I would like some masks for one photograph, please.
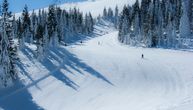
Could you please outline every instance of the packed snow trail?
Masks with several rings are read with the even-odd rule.
[[[109,34],[103,35],[83,42],[82,44],[65,47],[62,46],[55,50],[50,51],[46,60],[40,63],[35,60],[34,53],[29,49],[34,49],[33,45],[26,49],[26,50],[19,53],[21,60],[21,72],[20,77],[25,88],[0,100],[0,106],[4,109],[31,109],[62,110],[129,110],[127,109],[136,110],[171,110],[175,109],[180,110],[189,110],[193,104],[192,98],[193,100],[193,83],[192,79],[193,75],[192,71],[193,59],[192,61],[193,53],[189,52],[159,49],[150,49],[131,47],[119,43],[117,39],[118,32],[111,30]],[[54,69],[57,69],[53,74],[49,72]],[[21,106],[27,101],[26,107]],[[143,53],[144,55],[144,59],[140,58]],[[20,98],[20,97],[24,94],[24,98]],[[9,103],[10,101],[15,103]]]
[[[172,67],[168,64],[164,62],[168,58],[164,59],[162,55],[164,51],[160,50],[137,48],[133,48],[122,45],[117,41],[117,37],[118,33],[113,31],[112,33],[102,36],[86,42],[84,46],[79,46],[72,50],[73,53],[75,53],[88,64],[98,70],[106,76],[111,81],[112,81],[115,86],[116,87],[110,88],[106,91],[101,93],[106,95],[102,96],[93,99],[92,107],[96,107],[96,110],[116,110],[121,109],[123,110],[127,108],[134,110],[138,110],[142,108],[144,110],[159,109],[162,107],[169,108],[174,106],[180,102],[186,93],[186,89],[184,86],[183,78],[179,73],[174,71]],[[142,52],[145,56],[145,59],[141,59]],[[88,108],[85,106],[84,110]],[[99,105],[103,103],[105,105]]]

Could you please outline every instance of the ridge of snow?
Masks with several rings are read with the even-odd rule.
[[[122,1],[118,0],[87,0],[89,1],[75,2],[65,3],[57,6],[62,7],[60,8],[68,10],[75,7],[80,9],[81,13],[82,11],[84,15],[85,14],[89,12],[91,12],[91,13],[93,17],[98,17],[96,16],[102,15],[103,11],[103,10],[105,7],[107,8],[111,7],[114,10],[117,5],[119,7],[119,11],[121,11],[124,5],[126,5],[130,4],[130,5],[134,4],[135,0],[120,0]],[[21,16],[21,12],[17,13],[15,13],[16,18],[19,18],[17,17]],[[48,9],[48,7],[44,7],[46,8],[40,8],[40,9],[44,9],[46,12]],[[37,14],[39,9],[36,9],[35,11]],[[31,9],[30,14],[32,11]]]

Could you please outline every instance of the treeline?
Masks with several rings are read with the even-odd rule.
[[[15,67],[16,65],[17,55],[16,53],[17,49],[15,45],[14,45],[13,28],[13,24],[12,16],[11,12],[8,11],[8,4],[7,0],[4,0],[2,6],[1,14],[0,19],[0,88],[3,87],[5,87],[12,84],[13,80],[16,79],[17,74],[16,71]]]
[[[76,8],[71,9],[68,11],[54,5],[49,6],[48,10],[41,9],[37,12],[33,11],[33,12],[29,14],[27,4],[24,8],[21,16],[17,20],[9,10],[9,5],[7,0],[3,0],[2,8],[1,12],[2,12],[0,19],[1,26],[0,30],[0,87],[3,81],[2,85],[5,86],[9,85],[7,80],[11,81],[17,77],[15,67],[17,59],[17,49],[21,50],[25,47],[26,43],[29,44],[33,44],[37,46],[37,50],[36,51],[38,60],[43,60],[46,52],[51,48],[55,48],[62,43],[66,45],[67,40],[71,37],[76,37],[83,35],[89,35],[93,33],[95,22],[90,12],[84,15]],[[17,45],[14,44],[13,40],[18,41]]]
[[[118,25],[119,32],[119,36],[118,38],[120,42],[130,45],[137,46],[155,47],[174,48],[188,48],[190,42],[193,43],[192,39],[191,38],[191,30],[193,30],[193,1],[191,0],[187,3],[186,3],[181,0],[142,0],[140,4],[138,0],[136,0],[135,4],[131,6],[124,6],[124,7],[119,17],[119,27]],[[186,5],[189,4],[188,6]]]
[[[66,43],[70,36],[77,36],[81,34],[87,35],[92,33],[94,29],[94,20],[91,14],[92,13],[89,13],[84,16],[83,15],[78,9],[74,8],[75,9],[70,9],[69,11],[63,10],[61,8],[54,5],[50,5],[52,6],[49,6],[48,11],[43,10],[43,9],[38,11],[40,12],[37,13],[33,11],[31,15],[29,14],[27,6],[26,5],[24,9],[21,17],[15,21],[15,32],[16,36],[19,40],[19,48],[22,49],[25,44],[25,42],[32,43],[37,45],[37,58],[41,60],[46,51],[47,51],[48,47],[53,47],[58,46],[61,42]]]

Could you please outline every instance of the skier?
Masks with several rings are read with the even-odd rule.
[[[144,56],[143,53],[141,57],[143,60]]]
[[[100,42],[98,40],[98,45],[100,45]]]

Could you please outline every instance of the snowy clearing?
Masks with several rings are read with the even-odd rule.
[[[25,43],[27,45],[21,50],[19,50],[19,55],[20,61],[18,65],[19,71],[19,79],[13,87],[5,89],[0,89],[0,110],[52,110],[131,110],[192,110],[193,104],[193,52],[174,50],[150,48],[132,47],[122,44],[118,40],[118,31],[112,28],[110,24],[106,22],[103,22],[95,25],[94,36],[87,37],[83,39],[79,36],[75,36],[76,38],[70,38],[69,45],[65,46],[61,45],[56,48],[50,48],[46,55],[48,56],[41,62],[37,61],[36,45]],[[114,8],[118,5],[120,12],[125,4],[133,4],[136,0],[85,0],[87,1],[72,3],[67,3],[60,6],[67,10],[74,7],[79,8],[84,14],[90,12],[96,17],[103,12],[104,7],[108,8],[109,7]],[[80,40],[74,44],[74,40]],[[18,12],[15,17],[20,16]],[[82,39],[84,43],[79,43]],[[45,4],[43,1],[39,4]],[[140,57],[144,54],[144,58]]]
[[[117,40],[117,31],[113,31],[108,34],[85,41],[83,44],[68,46],[70,47],[61,47],[56,50],[54,49],[50,51],[47,59],[43,63],[38,63],[35,59],[35,55],[30,49],[36,49],[31,46],[26,47],[26,49],[19,53],[21,58],[21,72],[20,77],[23,84],[18,83],[19,87],[28,86],[21,89],[16,89],[17,91],[4,96],[1,95],[0,100],[0,106],[4,109],[8,110],[15,109],[41,109],[54,110],[58,109],[63,110],[125,110],[129,109],[136,110],[144,109],[142,110],[190,110],[193,104],[193,75],[192,70],[193,61],[191,58],[193,57],[193,53],[180,51],[157,49],[150,49],[130,47],[120,44]],[[145,58],[141,60],[141,54],[144,54]],[[21,106],[24,104],[25,102],[25,106]]]

